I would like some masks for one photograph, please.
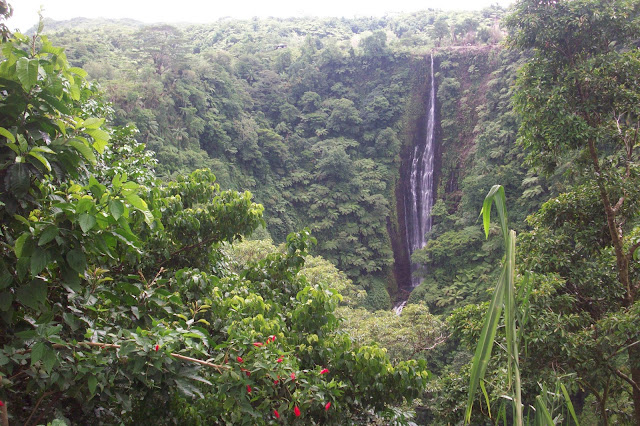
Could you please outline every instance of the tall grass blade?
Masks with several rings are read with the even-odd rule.
[[[490,419],[492,418],[491,411],[490,402],[489,397],[484,384],[484,380],[480,380],[480,386],[486,401],[488,413]]]
[[[554,422],[552,417],[544,402],[543,397],[540,395],[536,396],[535,409],[536,409],[535,424],[537,426],[554,426]]]
[[[566,402],[566,404],[573,419],[576,425],[576,426],[580,426],[572,403],[567,390],[564,384],[560,383],[560,386]]]
[[[516,326],[516,302],[514,281],[515,277],[515,252],[516,232],[508,229],[508,223],[504,188],[500,185],[494,185],[485,198],[481,212],[486,238],[489,234],[491,207],[495,202],[505,245],[505,255],[503,269],[495,289],[472,362],[468,401],[465,417],[465,422],[469,423],[471,415],[474,397],[479,383],[484,377],[491,353],[503,304],[505,308],[505,318],[507,345],[507,356],[508,384],[510,389],[512,384],[512,376],[515,376],[515,394],[513,399],[516,422],[519,426],[523,424],[521,391]]]
[[[472,362],[470,385],[466,412],[465,417],[465,421],[469,424],[471,415],[474,397],[480,381],[484,376],[491,354],[497,329],[498,322],[501,315],[503,300],[505,280],[504,268],[493,294],[481,333],[480,337]]]

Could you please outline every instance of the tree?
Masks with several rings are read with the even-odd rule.
[[[200,169],[168,182],[158,181],[152,171],[154,160],[134,138],[135,128],[111,128],[106,125],[111,108],[85,79],[86,72],[68,65],[63,49],[52,46],[46,38],[17,36],[0,46],[4,56],[0,65],[0,224],[0,399],[17,424],[39,424],[60,416],[83,424],[97,421],[107,423],[203,424],[214,418],[232,424],[264,424],[281,417],[290,424],[335,423],[386,411],[389,405],[416,398],[423,391],[428,375],[424,363],[410,361],[392,365],[384,351],[375,347],[353,347],[350,337],[338,331],[339,322],[333,312],[341,297],[325,280],[310,282],[300,272],[309,249],[315,242],[307,230],[289,235],[284,250],[234,272],[220,247],[252,233],[263,222],[263,207],[251,201],[250,192],[221,191],[212,172]],[[154,411],[156,406],[172,407],[160,416]]]
[[[592,319],[597,322],[605,317],[631,311],[638,302],[638,267],[633,257],[640,245],[634,223],[639,211],[637,130],[640,125],[640,92],[638,82],[640,75],[640,53],[634,44],[640,34],[638,19],[639,5],[635,2],[619,0],[542,1],[523,0],[518,3],[506,22],[511,31],[510,44],[516,48],[531,50],[533,58],[522,69],[517,85],[515,104],[521,115],[520,142],[528,151],[529,163],[551,173],[558,163],[572,154],[582,187],[594,191],[606,224],[602,251],[613,250],[617,300],[606,312]],[[640,345],[632,344],[627,349],[629,367],[626,371],[614,370],[632,389],[636,423],[640,423]],[[598,228],[589,227],[596,234]]]

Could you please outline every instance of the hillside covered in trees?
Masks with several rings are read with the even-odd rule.
[[[372,18],[223,19],[203,25],[144,24],[131,20],[46,20],[26,35],[5,33],[0,68],[0,177],[3,256],[0,273],[0,396],[13,423],[132,424],[154,418],[153,424],[293,424],[454,424],[463,422],[467,403],[472,424],[521,422],[512,400],[521,402],[528,419],[545,424],[639,424],[640,416],[640,327],[638,295],[638,130],[640,97],[639,9],[633,2],[588,0],[541,2],[521,0],[509,12],[497,6],[477,12],[428,11]],[[424,247],[408,255],[405,193],[413,148],[424,139],[431,91],[435,91],[435,164],[432,224]],[[504,302],[489,301],[506,259],[499,226],[478,219],[487,192],[498,183],[504,189],[515,246],[511,297],[494,336],[488,335],[482,319]],[[477,395],[468,390],[477,339],[497,342]],[[516,360],[517,386],[505,365]],[[163,418],[156,418],[155,405],[169,407]],[[411,263],[421,284],[411,288]],[[390,308],[407,300],[400,316]]]

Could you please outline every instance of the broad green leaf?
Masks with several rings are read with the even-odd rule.
[[[42,358],[43,366],[47,373],[51,373],[52,370],[57,360],[56,353],[54,349],[48,345],[46,345]]]
[[[112,215],[115,219],[116,221],[121,217],[124,212],[125,208],[124,204],[119,200],[111,200],[109,204],[109,210]]]
[[[137,195],[132,193],[128,193],[125,197],[128,202],[134,207],[141,210],[148,210],[148,207],[145,201]]]
[[[9,190],[15,195],[20,197],[26,194],[30,187],[30,179],[31,175],[26,164],[22,163],[17,163],[9,166],[8,172]]]
[[[5,137],[11,141],[11,142],[15,143],[16,140],[15,139],[14,135],[6,129],[2,127],[0,127],[0,135]]]
[[[93,200],[93,199],[88,196],[87,196],[78,200],[77,204],[76,205],[76,214],[81,214],[87,212],[91,210],[95,204]]]
[[[86,78],[88,74],[84,69],[77,67],[71,67],[67,69],[69,70],[68,71],[77,75],[83,78]]]
[[[92,164],[96,164],[97,161],[94,153],[92,148],[88,146],[83,142],[77,139],[70,139],[67,143],[81,153],[83,157],[87,160]]]
[[[86,233],[94,227],[96,223],[96,220],[94,216],[88,213],[84,213],[79,216],[79,217],[78,221],[83,232]]]
[[[43,342],[38,342],[32,347],[31,352],[31,366],[35,365],[35,363],[36,363],[42,359],[46,346],[47,345]]]
[[[68,252],[66,257],[69,265],[72,269],[79,273],[83,273],[86,267],[86,258],[84,252],[80,249],[75,249]]]
[[[91,395],[94,395],[96,390],[97,384],[98,382],[96,377],[92,375],[88,377],[88,388]]]
[[[87,129],[98,129],[104,124],[105,120],[104,118],[95,118],[91,117],[93,118],[89,118],[84,121],[83,126]]]
[[[29,59],[24,57],[18,59],[16,63],[16,73],[19,80],[26,92],[29,92],[31,88],[37,84],[38,73],[39,69],[39,63],[37,59]]]
[[[31,150],[27,155],[31,156],[38,160],[39,162],[43,164],[46,169],[50,172],[51,170],[51,166],[49,162],[45,157],[38,153]]]
[[[24,232],[15,242],[14,247],[14,251],[16,255],[18,258],[22,257],[23,253],[23,249],[26,241],[31,235],[30,233],[26,232]]]
[[[42,248],[37,247],[32,254],[31,257],[30,267],[32,275],[35,276],[42,272],[46,266],[49,262],[49,256],[48,251]]]
[[[34,279],[29,284],[21,286],[16,292],[16,300],[25,306],[34,309],[38,309],[40,304],[46,302],[47,296],[47,286],[45,282],[39,279]]]
[[[57,154],[53,150],[46,146],[39,146],[31,149],[31,152],[39,152],[51,154]]]
[[[56,97],[43,92],[38,95],[44,102],[52,108],[54,112],[57,111],[60,113],[67,115],[71,115],[71,112],[67,104],[63,102]]]

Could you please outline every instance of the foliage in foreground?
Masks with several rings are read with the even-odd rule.
[[[341,297],[325,282],[310,283],[300,272],[307,249],[316,241],[305,231],[288,236],[285,253],[274,253],[237,271],[231,270],[219,247],[222,242],[232,243],[262,225],[262,206],[251,203],[250,194],[219,190],[212,173],[203,169],[165,184],[154,179],[152,159],[134,139],[134,128],[110,129],[104,125],[109,108],[86,81],[83,69],[69,67],[63,50],[53,46],[43,37],[30,39],[18,34],[2,45],[0,125],[0,218],[2,224],[0,274],[0,399],[8,405],[12,423],[36,424],[57,417],[80,423],[107,423],[139,421],[205,423],[216,417],[221,423],[259,424],[287,418],[291,423],[343,423],[345,418],[367,416],[369,412],[398,414],[388,405],[417,397],[423,389],[428,375],[423,363],[410,361],[392,365],[383,350],[375,347],[354,348],[349,337],[337,331],[338,322],[333,312]],[[152,407],[170,405],[171,409],[159,416]]]

